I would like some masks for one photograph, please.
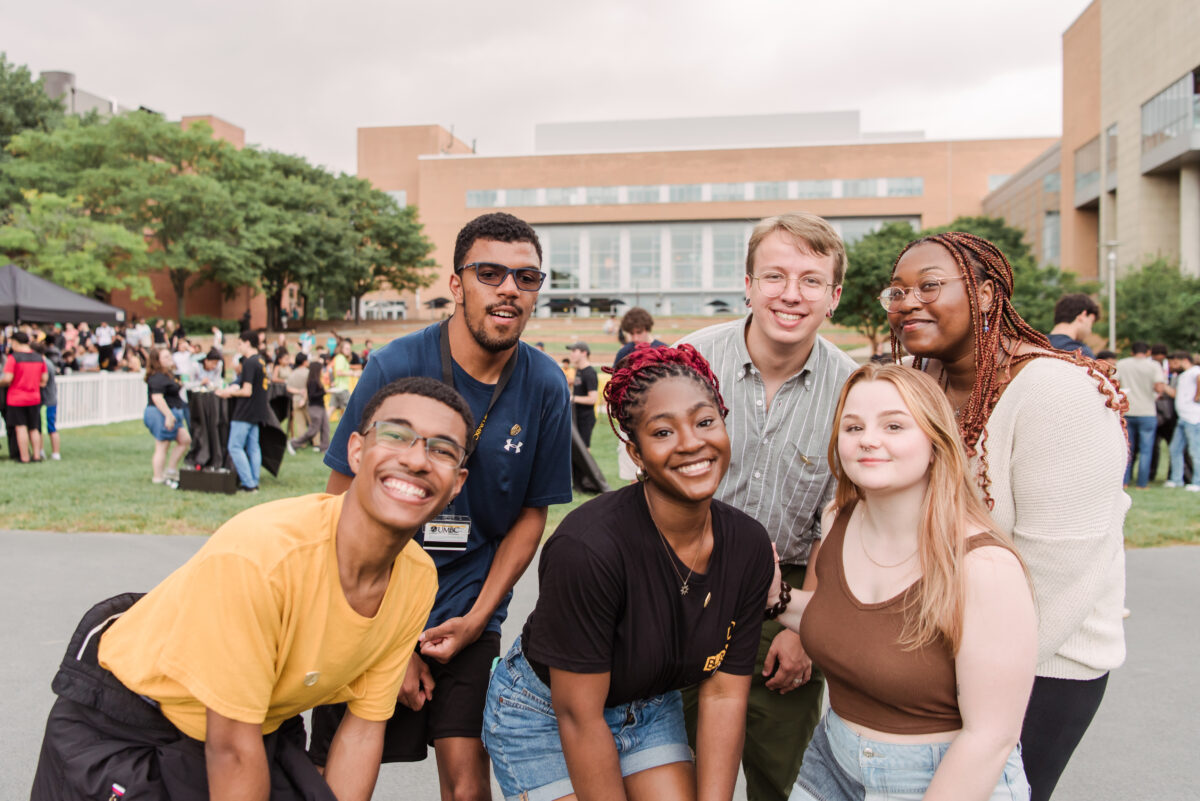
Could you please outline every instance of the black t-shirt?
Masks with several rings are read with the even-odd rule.
[[[263,424],[270,421],[268,410],[267,393],[270,381],[264,370],[259,356],[255,354],[242,360],[238,383],[244,386],[248,385],[253,389],[248,397],[236,397],[231,419],[235,421]]]
[[[169,408],[185,408],[186,404],[180,393],[180,384],[171,376],[161,373],[154,373],[147,380],[148,404],[154,404],[150,396],[160,393]]]
[[[309,374],[306,386],[307,400],[307,406],[324,406],[325,396],[325,388],[322,382],[322,377],[323,365],[319,362],[313,362],[309,369]]]
[[[598,389],[598,377],[595,369],[589,365],[576,371],[573,386],[573,395],[577,397],[584,397]],[[577,424],[581,427],[586,423],[594,423],[596,418],[594,405],[586,405],[572,403]]]
[[[614,358],[613,366],[615,367],[627,356],[632,353],[639,343],[631,341],[621,347]],[[655,338],[649,345],[654,348],[667,347],[666,343]]]
[[[611,707],[697,684],[718,669],[732,675],[750,675],[754,669],[773,561],[769,536],[758,522],[728,504],[711,501],[714,543],[707,574],[692,573],[687,596],[680,595],[680,576],[686,577],[689,567],[668,551],[649,514],[640,483],[596,497],[569,514],[544,546],[539,565],[540,597],[523,630],[523,648],[534,670],[549,685],[549,667],[580,673],[611,673],[606,705]]]

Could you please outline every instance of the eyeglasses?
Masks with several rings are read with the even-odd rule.
[[[415,446],[417,442],[424,441],[426,454],[430,460],[440,465],[455,468],[461,467],[467,456],[465,448],[452,440],[441,437],[423,437],[406,425],[385,420],[376,420],[369,428],[375,430],[377,443],[386,448],[396,451],[406,451]]]
[[[950,281],[962,280],[962,276],[946,278],[924,278],[916,286],[909,288],[894,286],[884,289],[879,296],[879,300],[884,309],[889,312],[896,311],[910,290],[919,302],[926,304],[936,301],[944,284]]]
[[[501,286],[510,274],[513,275],[515,284],[519,290],[531,292],[540,290],[546,277],[546,273],[531,267],[511,268],[500,264],[484,262],[478,262],[464,265],[458,273],[474,268],[478,282],[491,286]]]
[[[769,298],[779,297],[783,294],[789,282],[794,280],[798,283],[800,295],[806,300],[811,301],[819,301],[825,296],[827,288],[835,285],[823,280],[820,276],[812,275],[804,275],[790,278],[784,274],[777,272],[768,272],[763,274],[751,276],[752,280],[756,280],[763,295]]]

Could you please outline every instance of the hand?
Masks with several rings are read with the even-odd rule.
[[[419,638],[421,654],[434,659],[442,663],[446,663],[465,647],[476,641],[482,632],[482,628],[471,623],[464,617],[455,617],[447,620],[441,624],[423,632]]]
[[[415,711],[419,711],[432,697],[432,692],[435,684],[430,670],[424,660],[414,652],[403,681],[398,696],[398,702]]]
[[[776,547],[772,542],[773,560],[774,569],[767,600],[767,608],[769,609],[775,605],[780,599],[780,595],[782,578],[778,555]]]
[[[770,647],[764,663],[763,676],[770,676],[766,683],[768,689],[785,694],[808,682],[812,672],[812,662],[804,650],[799,635],[789,630],[785,629],[776,636]]]
[[[176,420],[173,413],[164,415],[164,426],[166,430],[170,431],[174,430],[176,424]]]

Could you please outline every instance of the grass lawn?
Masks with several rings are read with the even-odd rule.
[[[0,458],[0,528],[74,532],[89,531],[170,534],[208,534],[240,510],[266,501],[322,490],[329,471],[311,449],[285,458],[279,479],[263,472],[261,491],[254,495],[223,495],[177,491],[150,484],[151,438],[140,421],[63,431],[63,461],[24,465]],[[1200,494],[1153,484],[1150,489],[1130,492],[1134,501],[1126,522],[1126,542],[1134,547],[1181,543],[1200,543]],[[616,439],[603,417],[596,423],[591,450],[612,488],[620,487],[616,463]],[[566,514],[591,496],[577,494],[574,502],[550,508],[548,534]],[[1160,474],[1165,473],[1165,454]]]

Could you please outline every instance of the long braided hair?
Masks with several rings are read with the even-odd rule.
[[[1035,358],[1052,358],[1083,367],[1096,382],[1107,407],[1120,413],[1123,431],[1125,426],[1124,415],[1127,405],[1111,366],[1084,356],[1080,350],[1069,353],[1055,350],[1045,335],[1031,327],[1013,307],[1014,273],[1009,261],[993,243],[981,237],[966,232],[948,232],[924,237],[907,244],[893,263],[893,275],[904,254],[917,245],[933,243],[945,248],[954,260],[967,288],[974,343],[976,377],[970,396],[959,413],[959,429],[969,457],[980,456],[978,482],[989,509],[995,504],[989,493],[990,481],[987,474],[986,424],[1003,390],[1012,379],[1014,368]],[[979,291],[981,282],[992,280],[995,298],[987,313],[980,308]],[[903,350],[894,330],[891,335],[892,359],[899,361]],[[922,370],[924,359],[914,356],[912,366]],[[1030,352],[1018,353],[1020,342],[1033,346]]]
[[[719,390],[719,383],[709,364],[695,348],[686,344],[673,347],[653,347],[647,343],[641,343],[614,368],[607,367],[601,368],[612,375],[604,390],[604,398],[608,408],[610,425],[619,438],[636,442],[635,432],[638,414],[642,408],[646,392],[660,380],[673,377],[681,377],[693,380],[705,388],[711,395],[723,418],[728,412]]]

